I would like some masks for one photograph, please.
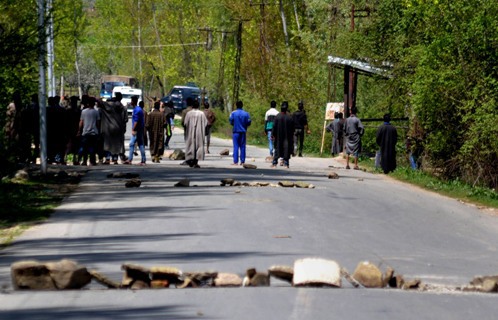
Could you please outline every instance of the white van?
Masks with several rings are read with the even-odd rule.
[[[127,86],[116,86],[115,88],[114,86],[112,93],[112,97],[115,97],[115,93],[117,92],[121,92],[122,96],[122,98],[121,103],[128,108],[127,109],[128,114],[132,114],[133,112],[133,108],[131,105],[131,97],[134,96],[138,96],[138,103],[143,100],[142,99],[142,91],[143,90],[134,88]]]

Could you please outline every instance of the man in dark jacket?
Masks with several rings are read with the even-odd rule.
[[[302,157],[302,153],[304,140],[304,136],[305,132],[309,135],[311,133],[308,127],[308,123],[307,116],[304,110],[304,105],[301,100],[298,104],[298,110],[292,114],[292,118],[294,122],[294,150],[293,155],[297,152],[299,157]]]
[[[274,119],[272,134],[272,138],[274,142],[275,149],[273,158],[272,167],[276,167],[279,158],[283,158],[283,165],[289,168],[289,160],[292,153],[294,145],[293,141],[294,131],[294,122],[291,115],[287,113],[288,107],[287,101],[284,101],[281,106],[281,111]]]
[[[381,166],[385,174],[394,171],[396,168],[396,154],[397,132],[396,128],[389,123],[391,118],[389,114],[385,114],[383,118],[384,122],[378,129],[376,135],[376,143],[380,146],[381,150]]]

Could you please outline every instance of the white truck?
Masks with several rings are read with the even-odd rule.
[[[119,92],[122,94],[122,98],[121,103],[128,108],[127,109],[128,114],[132,114],[133,112],[133,108],[131,105],[131,97],[134,96],[138,96],[138,103],[143,100],[142,99],[142,91],[143,90],[134,88],[127,86],[116,86],[115,88],[114,86],[112,93],[112,97],[116,97],[115,92]]]

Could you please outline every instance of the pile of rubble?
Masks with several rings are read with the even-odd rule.
[[[160,266],[148,267],[132,264],[123,264],[121,268],[124,272],[121,282],[117,282],[94,270],[90,270],[71,260],[63,260],[56,262],[20,261],[11,265],[11,272],[13,287],[17,290],[27,289],[34,290],[57,290],[80,289],[86,286],[93,280],[110,289],[127,289],[138,290],[142,289],[183,288],[220,287],[247,287],[270,286],[272,277],[284,281],[295,287],[324,287],[341,288],[343,277],[355,288],[383,288],[387,287],[408,290],[418,290],[423,291],[434,290],[441,287],[423,283],[418,279],[407,280],[401,275],[395,275],[394,269],[388,267],[384,273],[374,264],[368,261],[360,262],[352,275],[333,260],[317,258],[296,259],[293,267],[289,266],[272,266],[265,272],[259,272],[254,268],[249,268],[243,278],[236,274],[213,271],[195,272],[183,272],[177,268],[168,266]],[[468,286],[460,287],[453,287],[448,289],[456,291],[498,292],[498,276],[475,277]]]

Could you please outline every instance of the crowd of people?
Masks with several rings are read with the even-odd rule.
[[[67,164],[68,160],[74,165],[118,164],[119,159],[122,164],[131,164],[140,151],[140,165],[146,165],[145,145],[149,147],[152,162],[159,163],[165,149],[169,149],[169,144],[174,128],[174,111],[172,102],[153,101],[153,108],[148,114],[144,109],[144,102],[132,96],[131,137],[127,157],[125,153],[125,136],[128,119],[127,108],[121,103],[122,97],[118,91],[115,97],[107,101],[84,95],[81,100],[77,97],[49,97],[46,113],[47,151],[47,164]],[[279,112],[275,101],[271,101],[270,107],[265,114],[264,132],[268,139],[268,146],[273,168],[279,164],[288,168],[291,156],[303,157],[304,133],[310,134],[306,112],[302,101],[298,102],[297,111],[290,113],[288,102],[283,101]],[[35,163],[40,153],[39,107],[36,94],[32,96],[30,104],[23,106],[20,95],[16,93],[13,97],[13,102],[8,106],[6,122],[4,129],[8,153],[15,156],[17,161],[23,163]],[[209,152],[211,131],[216,118],[207,101],[203,103],[204,110],[200,111],[200,102],[188,97],[187,107],[182,114],[182,124],[184,128],[185,150],[185,161],[181,164],[196,168]],[[350,157],[353,157],[353,169],[358,169],[358,159],[361,149],[361,138],[364,132],[363,124],[356,115],[357,109],[353,106],[349,117],[345,120],[342,113],[335,113],[335,119],[325,128],[333,134],[331,152],[334,157],[343,151],[346,156],[346,169],[350,169]],[[233,165],[244,165],[246,158],[246,139],[251,120],[249,113],[243,109],[243,101],[236,101],[236,109],[229,115],[229,121],[232,126],[233,152]],[[379,127],[376,136],[376,141],[380,148],[381,166],[385,173],[393,172],[396,167],[396,154],[397,132],[395,127],[390,124],[390,115],[385,114],[383,125]]]
[[[136,144],[141,152],[141,164],[145,164],[145,146],[150,139],[151,158],[153,162],[158,162],[165,148],[169,148],[169,144],[174,126],[174,113],[172,104],[166,104],[158,101],[154,101],[154,109],[148,114],[143,111],[144,105],[142,101],[138,104],[138,97],[132,97],[132,104],[134,108],[132,118],[132,137],[128,157],[125,153],[125,136],[128,119],[127,108],[121,102],[122,96],[118,91],[115,98],[105,101],[83,94],[81,101],[77,96],[67,97],[49,97],[47,102],[45,122],[46,128],[46,158],[48,164],[59,164],[63,165],[69,163],[76,165],[118,164],[119,159],[124,164],[132,164]],[[12,102],[7,109],[4,131],[6,152],[18,163],[35,163],[40,156],[40,120],[38,98],[36,94],[32,96],[30,104],[23,105],[20,94],[16,93]]]

